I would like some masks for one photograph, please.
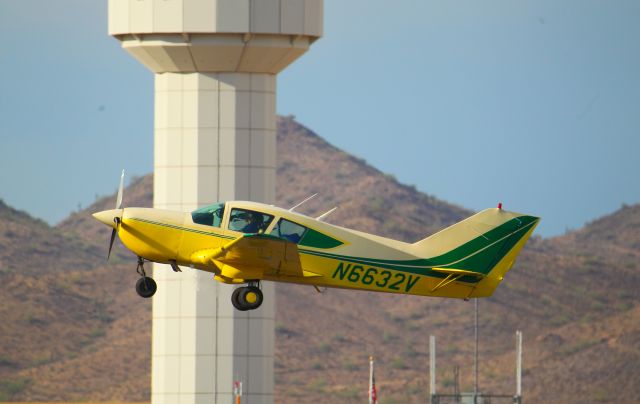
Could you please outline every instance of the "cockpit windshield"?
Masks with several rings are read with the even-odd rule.
[[[207,206],[196,210],[191,213],[193,222],[198,224],[219,227],[221,226],[222,220],[224,213],[225,204],[226,203],[222,202],[217,204]]]

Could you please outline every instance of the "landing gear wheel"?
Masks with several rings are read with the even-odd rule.
[[[146,273],[144,269],[144,260],[142,257],[138,257],[138,264],[136,270],[141,277],[136,283],[136,291],[138,295],[144,298],[148,298],[154,295],[157,289],[157,285],[155,281],[151,278],[146,276]]]
[[[263,295],[261,291],[258,287],[250,286],[243,289],[238,296],[238,300],[242,302],[248,306],[248,310],[254,310],[260,307],[263,301]]]
[[[237,310],[241,311],[245,311],[246,309],[240,303],[238,299],[238,296],[243,287],[239,287],[241,288],[236,288],[233,292],[231,297],[231,301],[233,305]]]
[[[263,301],[263,295],[261,291],[258,287],[254,286],[250,286],[246,287],[242,287],[238,288],[233,292],[231,300],[235,308],[240,311],[254,310],[260,307]]]
[[[140,278],[136,283],[136,291],[138,295],[144,298],[148,298],[152,297],[155,293],[157,289],[157,285],[155,281],[151,278],[146,276]]]

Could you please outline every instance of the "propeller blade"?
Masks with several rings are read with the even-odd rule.
[[[117,231],[115,228],[112,231],[110,241],[107,260],[109,259],[112,249]]]
[[[125,170],[123,168],[122,172],[118,191],[116,203],[116,209],[120,209],[122,206],[123,191]]]

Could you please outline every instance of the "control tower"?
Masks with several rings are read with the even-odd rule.
[[[187,211],[218,201],[243,200],[274,203],[276,166],[276,75],[308,50],[309,46],[322,35],[323,0],[108,0],[109,33],[120,41],[123,48],[155,74],[154,165],[154,207]],[[242,402],[248,404],[273,403],[274,305],[274,285],[263,281],[264,303],[258,310],[237,312],[229,302],[234,286],[217,283],[210,274],[186,268],[175,274],[169,266],[154,265],[154,276],[159,286],[153,302],[152,361],[152,404],[231,403],[234,379],[242,382],[243,392]]]

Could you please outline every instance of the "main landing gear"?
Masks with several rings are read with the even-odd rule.
[[[138,295],[144,298],[148,298],[152,297],[155,293],[157,289],[157,285],[155,281],[150,277],[146,276],[146,273],[144,269],[144,260],[142,257],[138,257],[138,263],[136,271],[141,277],[136,283],[136,291]]]
[[[259,287],[259,281],[250,281],[246,287],[240,287],[234,290],[231,299],[232,304],[237,310],[242,311],[254,310],[260,307],[263,301],[263,295]]]
[[[259,281],[249,281],[247,286],[238,287],[233,291],[231,299],[232,304],[237,310],[242,311],[254,310],[260,307],[263,301],[263,294],[261,290]],[[153,296],[157,290],[157,284],[152,278],[147,276],[144,267],[144,259],[139,256],[136,271],[141,276],[136,283],[136,291],[138,295],[144,298],[149,298]]]

